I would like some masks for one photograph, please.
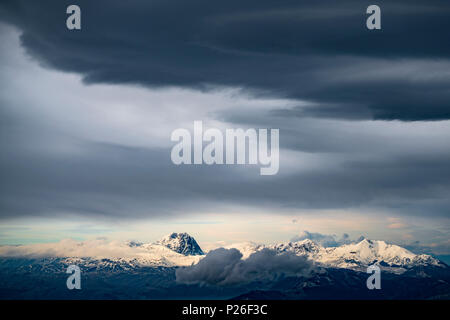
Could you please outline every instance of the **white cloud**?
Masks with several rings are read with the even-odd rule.
[[[280,254],[273,250],[266,248],[252,254],[244,260],[241,253],[236,249],[230,249],[220,248],[215,250],[210,251],[198,264],[176,270],[176,276],[177,282],[189,284],[216,285],[224,286],[248,283],[254,281],[273,281],[285,277],[307,275],[312,268],[312,263],[304,256],[299,256],[290,252],[285,252]]]

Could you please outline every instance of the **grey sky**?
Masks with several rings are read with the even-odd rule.
[[[137,219],[207,212],[218,208],[233,211],[246,207],[249,211],[268,210],[277,214],[305,209],[345,209],[378,210],[406,217],[420,216],[447,221],[450,208],[450,121],[450,46],[448,42],[450,7],[447,1],[405,1],[378,1],[383,11],[383,31],[374,35],[364,28],[366,1],[346,1],[343,5],[327,0],[321,6],[309,1],[227,1],[213,6],[210,1],[128,1],[81,1],[83,30],[71,33],[65,27],[67,1],[3,1],[0,5],[0,149],[0,218],[86,216]],[[170,132],[179,127],[191,128],[193,120],[202,120],[208,126],[223,128],[250,127],[280,129],[280,172],[276,176],[260,177],[258,167],[202,166],[174,166],[170,160]]]

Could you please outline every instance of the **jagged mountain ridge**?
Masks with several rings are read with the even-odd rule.
[[[71,299],[75,298],[98,299],[158,299],[169,298],[174,299],[198,297],[202,298],[277,299],[382,299],[394,298],[399,299],[435,298],[444,299],[449,296],[450,273],[448,266],[427,255],[417,255],[403,248],[380,241],[366,240],[333,248],[322,246],[311,240],[264,245],[248,242],[230,246],[242,252],[244,260],[252,254],[265,248],[275,250],[280,253],[291,252],[297,255],[304,255],[313,262],[316,267],[311,270],[311,274],[297,277],[283,277],[264,282],[258,281],[230,287],[207,287],[178,283],[176,274],[180,267],[186,267],[198,263],[205,255],[201,255],[192,241],[181,241],[186,235],[172,234],[155,243],[125,242],[108,242],[101,240],[82,242],[67,240],[54,244],[42,244],[38,247],[32,246],[0,246],[0,299]],[[382,276],[382,290],[375,292],[368,290],[365,285],[367,277],[366,266],[377,262],[383,270]],[[79,266],[82,272],[83,282],[83,289],[75,293],[66,289],[67,267],[73,264]]]
[[[228,246],[227,248],[236,248],[242,253],[244,258],[257,251],[267,248],[275,250],[279,252],[292,252],[298,255],[305,255],[316,264],[320,266],[326,267],[350,269],[365,272],[368,266],[373,264],[377,264],[385,271],[397,273],[402,273],[413,267],[426,266],[447,267],[445,264],[429,255],[421,254],[415,254],[404,248],[378,240],[372,240],[364,239],[358,243],[346,244],[336,247],[324,247],[311,240],[307,239],[302,241],[281,243],[269,245],[264,245],[247,242]]]
[[[171,267],[188,266],[196,263],[202,259],[205,254],[194,238],[186,233],[172,233],[153,243],[143,243],[132,241],[121,243],[115,243],[114,251],[107,251],[108,245],[102,242],[97,242],[90,244],[75,242],[68,243],[62,252],[49,256],[45,255],[46,250],[37,255],[43,258],[41,265],[49,267],[52,261],[65,264],[75,264],[83,266],[89,270],[104,270],[121,271],[132,270],[142,267]],[[301,241],[280,243],[269,245],[257,244],[250,242],[236,244],[226,247],[239,249],[245,259],[253,253],[266,248],[282,252],[292,252],[298,255],[304,255],[318,266],[329,268],[339,268],[365,272],[368,265],[377,264],[385,271],[401,274],[412,268],[422,266],[447,267],[446,265],[431,256],[422,254],[417,255],[399,246],[380,241],[364,239],[360,242],[342,245],[338,247],[324,247],[314,241],[306,239]],[[9,255],[7,246],[0,246],[0,257]],[[8,246],[20,253],[20,248],[27,248],[32,251],[31,246]],[[93,252],[89,250],[96,246],[100,249]],[[54,249],[48,244],[49,247],[54,254]],[[30,255],[28,251],[29,257],[35,257],[36,254]],[[24,252],[23,256],[27,256]]]
[[[185,255],[204,255],[203,251],[198,244],[195,239],[186,233],[173,233],[168,235],[156,243],[166,247],[178,253]]]
[[[37,268],[42,270],[59,268],[59,265],[66,265],[75,264],[87,270],[93,270],[128,271],[143,267],[169,267],[188,266],[197,263],[204,254],[195,239],[186,233],[173,233],[154,243],[144,243],[133,241],[120,242],[116,241],[108,242],[104,240],[93,240],[81,242],[70,240],[64,240],[57,243],[51,243],[35,245],[11,246],[0,246],[0,258],[24,258]]]

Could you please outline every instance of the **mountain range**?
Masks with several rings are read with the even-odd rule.
[[[204,252],[195,239],[186,233],[173,233],[154,243],[126,242],[110,242],[99,240],[80,242],[65,240],[58,243],[16,246],[0,246],[0,299],[25,298],[69,299],[73,298],[104,299],[192,298],[287,299],[337,299],[356,298],[360,299],[395,298],[406,299],[429,298],[448,299],[450,295],[450,268],[444,263],[429,255],[415,254],[404,248],[378,240],[367,239],[335,247],[325,247],[309,239],[268,245],[246,242],[228,246],[219,251],[228,255],[217,261],[218,251]],[[205,277],[210,277],[219,266],[219,274],[223,274],[225,269],[233,268],[242,273],[249,265],[251,274],[259,273],[258,268],[265,271],[252,281],[225,286],[198,281],[189,283],[181,281],[177,270],[198,274],[206,268]],[[78,293],[65,288],[66,268],[73,264],[80,266],[85,285]],[[372,292],[366,288],[367,267],[374,264],[381,268],[383,288],[380,292]],[[292,274],[291,269],[296,257],[303,257],[308,265],[308,272]],[[265,277],[268,272],[277,272],[277,277]],[[264,263],[275,265],[264,269]],[[230,257],[235,257],[231,265]],[[254,266],[250,261],[258,261]]]
[[[396,245],[386,243],[385,241],[364,239],[359,242],[350,244],[346,244],[336,247],[324,247],[309,239],[306,239],[301,241],[281,243],[270,245],[261,245],[250,242],[237,244],[229,246],[228,248],[236,248],[246,257],[259,250],[266,248],[272,249],[278,252],[292,252],[298,255],[304,255],[317,264],[324,267],[341,268],[365,272],[368,266],[375,264],[380,266],[381,269],[387,272],[402,273],[409,269],[420,266],[433,266],[447,268],[446,264],[429,255],[421,254],[415,254],[408,250]]]

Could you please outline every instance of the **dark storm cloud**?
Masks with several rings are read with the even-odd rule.
[[[269,1],[206,1],[76,1],[82,9],[82,32],[70,32],[65,27],[65,10],[71,1],[18,1],[6,0],[0,6],[0,18],[17,26],[23,31],[22,41],[29,53],[48,66],[82,74],[86,82],[133,83],[149,86],[179,86],[207,88],[211,85],[222,85],[244,87],[257,93],[310,100],[315,106],[304,109],[287,111],[287,115],[355,119],[363,118],[411,120],[437,120],[450,118],[450,78],[447,60],[450,56],[450,4],[445,0],[419,1],[376,1],[382,9],[382,31],[370,31],[365,28],[366,9],[373,1],[313,1],[309,0]],[[382,73],[375,77],[381,63],[385,65],[380,70],[395,69],[399,64],[412,70],[395,77]],[[433,65],[415,69],[416,64],[426,61]],[[415,81],[427,73],[433,80]],[[363,77],[365,72],[371,72],[372,76]]]
[[[136,147],[133,143],[142,131],[130,126],[98,136],[95,129],[108,125],[106,116],[117,108],[108,92],[124,90],[118,86],[85,104],[91,97],[79,88],[80,98],[62,96],[49,103],[44,97],[57,96],[61,88],[52,83],[41,92],[19,77],[13,86],[0,86],[0,218],[79,215],[122,219],[143,218],[210,212],[241,212],[246,205],[253,211],[262,209],[282,213],[290,209],[390,209],[400,214],[447,218],[450,205],[450,155],[443,121],[414,127],[418,123],[401,123],[372,121],[366,123],[342,121],[367,119],[436,120],[449,119],[450,43],[446,41],[450,23],[448,1],[378,1],[382,8],[383,30],[371,33],[365,29],[365,10],[369,2],[358,1],[279,1],[77,1],[82,9],[82,32],[70,32],[65,27],[67,1],[17,1],[1,1],[0,18],[18,27],[22,32],[22,44],[29,54],[48,67],[82,74],[86,82],[140,84],[148,87],[180,86],[208,89],[212,84],[245,87],[256,95],[295,98],[294,106],[264,112],[250,108],[228,109],[213,114],[213,119],[229,122],[232,128],[248,123],[257,128],[280,128],[281,161],[279,174],[271,177],[259,176],[259,167],[223,166],[174,166],[170,160],[169,137],[146,135],[151,140],[165,139],[162,147]],[[18,69],[2,73],[2,84],[11,84],[18,74],[26,73],[35,81],[47,81],[34,69],[20,73]],[[145,127],[159,126],[158,117],[143,113]],[[131,95],[129,112],[141,116],[132,105],[139,98]],[[168,108],[166,117],[173,121],[179,111]],[[90,113],[100,101],[107,105],[101,112]],[[155,115],[162,101],[157,99],[149,108]],[[128,131],[138,133],[123,140],[118,139]],[[76,120],[81,112],[96,120],[89,123],[89,117]],[[0,43],[1,53],[6,52],[9,42]],[[199,110],[209,106],[200,106],[191,113],[203,115]],[[113,143],[101,143],[107,135]]]
[[[4,147],[0,163],[2,177],[0,187],[1,218],[11,218],[37,216],[84,216],[111,219],[134,219],[138,218],[178,216],[185,214],[226,210],[230,212],[237,212],[236,205],[280,212],[291,209],[390,208],[398,214],[413,216],[446,217],[450,206],[448,197],[450,172],[448,166],[449,156],[424,156],[420,159],[387,159],[383,161],[356,161],[349,159],[342,165],[324,167],[316,170],[289,173],[282,165],[279,175],[271,177],[259,176],[259,169],[253,166],[246,169],[247,174],[242,175],[241,168],[232,168],[225,166],[175,166],[169,161],[170,149],[146,149],[125,147],[118,145],[76,141],[85,150],[83,155],[58,155],[34,153]]]

